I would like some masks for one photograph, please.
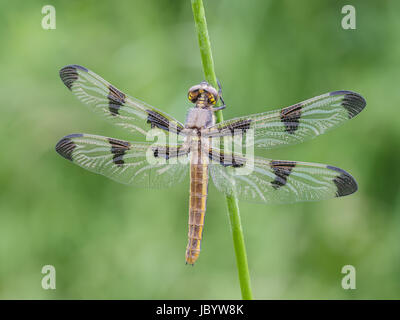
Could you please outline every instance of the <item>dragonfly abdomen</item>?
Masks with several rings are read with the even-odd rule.
[[[190,169],[190,193],[189,216],[189,221],[188,242],[186,250],[186,262],[193,265],[197,259],[200,253],[205,214],[208,191],[208,161],[201,161],[201,157],[197,157],[197,155],[193,155],[197,159],[192,159],[192,163]],[[194,160],[197,160],[194,165]]]

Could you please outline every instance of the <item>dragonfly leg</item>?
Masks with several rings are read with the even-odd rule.
[[[217,79],[218,87],[219,89],[218,94],[220,99],[222,103],[222,105],[216,108],[213,108],[213,112],[214,111],[222,110],[226,108],[226,105],[222,95],[222,87],[220,82],[218,78]]]

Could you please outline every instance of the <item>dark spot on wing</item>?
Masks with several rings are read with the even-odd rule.
[[[183,147],[171,147],[167,146],[165,147],[154,147],[153,152],[154,157],[161,157],[166,159],[167,160],[173,157],[178,157],[184,155],[188,153],[188,149],[186,149]]]
[[[280,117],[281,121],[284,123],[285,127],[285,131],[289,133],[289,134],[293,134],[298,128],[299,124],[299,120],[301,117],[302,106],[301,104],[297,104],[292,106],[286,107],[281,110]]]
[[[125,94],[120,91],[111,85],[109,85],[109,93],[107,97],[109,102],[109,109],[112,115],[115,116],[119,114],[119,110],[121,106],[125,103],[125,98],[126,98]]]
[[[226,167],[231,166],[235,168],[242,167],[246,164],[246,159],[242,157],[236,156],[231,154],[225,155],[225,153],[223,152],[217,152],[210,149],[209,152],[209,157],[211,160],[219,162],[222,166]]]
[[[68,65],[64,67],[59,71],[60,77],[63,82],[67,87],[67,88],[71,90],[73,84],[79,77],[77,70],[78,69],[80,69],[87,72],[88,70],[85,68],[78,65]]]
[[[274,189],[278,189],[283,186],[287,184],[287,179],[291,173],[292,169],[296,166],[296,162],[290,161],[284,161],[274,160],[270,162],[270,166],[275,174],[275,178],[271,183]]]
[[[249,128],[250,130],[250,125],[252,121],[251,119],[243,119],[245,120],[240,120],[229,124],[226,126],[219,128],[219,130],[220,132],[229,130],[233,136],[235,131],[236,130],[241,130],[244,134]]]
[[[117,165],[122,165],[124,164],[123,155],[124,157],[126,151],[130,149],[130,144],[129,142],[111,138],[108,138],[108,140],[111,145],[111,152],[114,156],[113,157],[113,162]]]
[[[170,157],[170,153],[172,153],[169,147],[168,146],[166,147],[158,147],[154,148],[153,153],[154,157],[159,158],[165,158],[167,161]]]
[[[55,150],[62,156],[67,159],[71,161],[73,161],[72,155],[73,151],[76,147],[76,144],[70,139],[77,137],[81,137],[84,135],[80,134],[72,134],[62,138],[56,145]]]
[[[357,191],[358,187],[357,183],[353,177],[348,173],[342,169],[328,165],[327,168],[335,171],[339,173],[339,175],[333,179],[334,184],[335,184],[337,189],[336,193],[336,197],[339,197],[348,195],[353,193]]]
[[[348,112],[349,117],[350,119],[357,115],[359,113],[364,109],[366,105],[366,101],[365,100],[362,96],[355,92],[342,90],[343,91],[335,91],[330,93],[330,96],[341,95],[345,96],[344,97],[341,103],[341,104]]]
[[[145,111],[148,113],[147,123],[150,123],[152,129],[153,128],[159,128],[168,131],[169,124],[169,120],[162,115],[155,111],[149,109]]]
[[[182,131],[182,127],[177,124],[173,123],[170,127],[170,121],[164,116],[155,110],[147,109],[146,111],[148,114],[147,123],[150,123],[152,129],[157,127],[166,131],[171,131],[178,134]]]

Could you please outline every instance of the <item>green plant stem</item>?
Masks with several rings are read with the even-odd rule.
[[[242,299],[248,300],[252,299],[252,293],[250,283],[250,278],[244,239],[237,199],[233,196],[228,196],[226,197],[235,253],[240,285],[242,295]],[[203,68],[206,81],[216,88],[218,87],[217,79],[214,68],[214,64],[212,56],[210,40],[208,32],[204,8],[202,0],[191,0],[192,4],[192,8],[198,39]],[[218,123],[223,121],[222,111],[220,110],[215,113],[216,117],[216,122]]]

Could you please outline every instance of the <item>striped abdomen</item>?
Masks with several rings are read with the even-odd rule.
[[[186,250],[186,262],[193,265],[197,259],[200,253],[201,244],[206,208],[208,189],[208,158],[202,158],[200,150],[200,139],[195,152],[192,151],[192,155],[190,169],[190,192],[189,215],[189,221],[188,242]]]

